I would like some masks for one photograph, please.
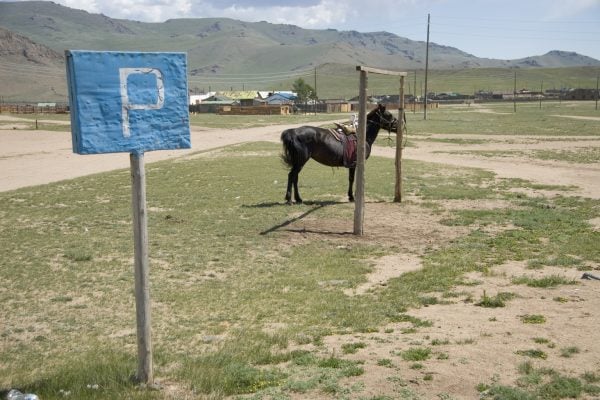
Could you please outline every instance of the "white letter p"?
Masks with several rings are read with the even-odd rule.
[[[158,109],[162,108],[164,104],[164,87],[163,76],[160,70],[153,68],[119,68],[120,80],[120,90],[122,105],[122,115],[123,137],[131,137],[129,118],[129,110]],[[152,74],[156,76],[156,81],[157,99],[155,103],[145,104],[132,104],[129,102],[127,77],[133,74]]]

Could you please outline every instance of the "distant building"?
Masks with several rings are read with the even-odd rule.
[[[297,96],[291,92],[276,92],[271,95],[264,100],[268,105],[274,105],[293,104],[297,98]]]
[[[258,96],[258,91],[219,91],[216,95],[234,100],[238,104],[242,106],[250,106],[254,105],[254,101]]]
[[[213,91],[214,92],[208,92],[203,94],[195,95],[190,95],[189,105],[193,105],[199,104],[201,103],[212,96],[213,96],[217,93]]]
[[[563,93],[562,98],[566,100],[594,100],[598,98],[598,91],[595,89],[588,89],[579,88],[575,89],[570,89]]]

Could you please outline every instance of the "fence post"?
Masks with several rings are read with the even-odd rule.
[[[358,141],[356,171],[356,185],[355,202],[354,225],[354,235],[363,235],[364,211],[364,194],[365,179],[364,175],[365,163],[366,122],[367,76],[366,71],[360,70],[359,105],[359,124],[357,132],[358,134]]]
[[[402,144],[404,136],[404,112],[405,114],[404,105],[404,76],[400,76],[400,80],[399,99],[398,122],[396,140],[396,153],[395,162],[396,170],[395,191],[394,202],[402,202]]]

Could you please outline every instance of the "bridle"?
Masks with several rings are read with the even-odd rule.
[[[393,125],[397,120],[398,119],[392,116],[391,119],[389,119],[385,117],[380,109],[378,109],[375,113],[379,118],[376,120],[369,119],[366,121],[374,124],[378,124],[379,128],[383,128],[387,129],[389,133],[391,133]],[[384,121],[383,123],[380,121]]]
[[[387,140],[391,143],[392,139],[391,140],[391,135],[392,129],[395,123],[398,124],[398,119],[392,116],[391,119],[386,118],[382,113],[381,109],[376,109],[378,110],[374,113],[379,117],[379,121],[373,120],[367,120],[368,124],[369,122],[377,125],[381,128],[385,128],[388,132],[388,136]],[[402,144],[402,148],[404,148],[406,144],[407,139],[407,135],[404,135],[404,144]],[[404,121],[399,123],[403,123],[406,128],[406,116],[404,113]],[[381,121],[385,121],[382,123]]]

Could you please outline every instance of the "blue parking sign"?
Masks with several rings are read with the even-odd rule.
[[[68,50],[66,54],[67,64],[67,80],[69,92],[72,131],[73,151],[79,154],[91,154],[121,152],[140,153],[153,150],[182,149],[191,147],[190,140],[186,53],[113,52]]]

